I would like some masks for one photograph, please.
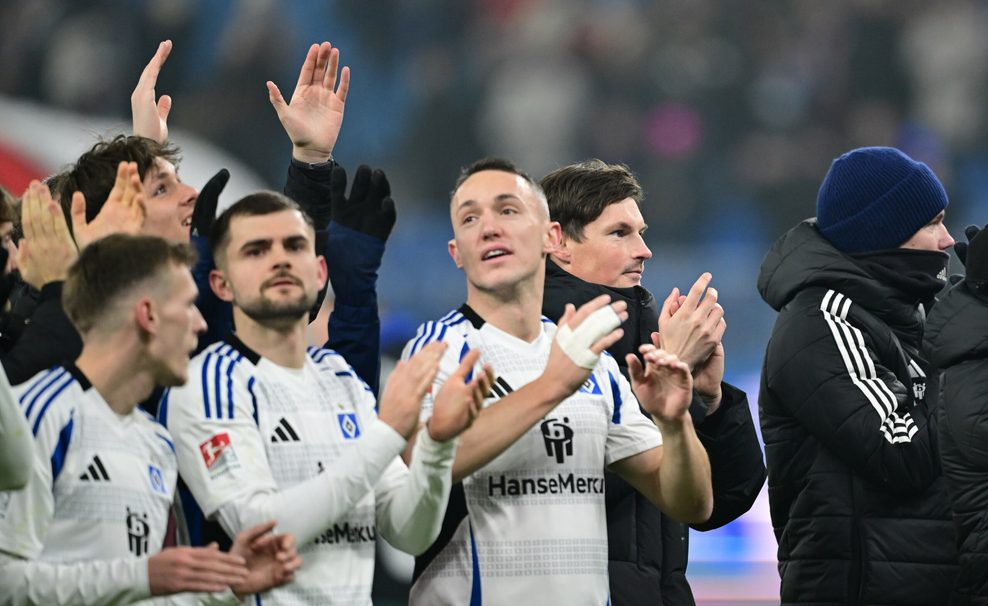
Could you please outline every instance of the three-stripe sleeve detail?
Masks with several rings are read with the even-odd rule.
[[[235,415],[234,381],[233,374],[236,366],[244,359],[243,355],[227,344],[223,344],[205,355],[202,362],[201,383],[204,419],[233,419]]]
[[[901,413],[897,412],[897,400],[889,387],[878,375],[872,358],[865,345],[863,333],[846,320],[852,301],[836,291],[829,290],[823,298],[820,308],[831,332],[851,381],[862,393],[878,415],[880,420],[878,426],[886,440],[892,444],[909,442],[918,430],[909,412]]]

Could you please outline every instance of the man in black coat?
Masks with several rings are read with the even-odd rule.
[[[835,159],[818,193],[816,218],[800,223],[777,241],[764,260],[758,282],[759,293],[779,314],[765,355],[759,399],[760,419],[767,458],[771,517],[777,541],[782,604],[903,605],[945,604],[956,575],[954,533],[938,455],[936,435],[937,375],[920,350],[926,311],[946,282],[947,250],[954,242],[943,223],[947,194],[930,168],[893,148],[860,148]]]
[[[638,352],[640,345],[653,343],[653,334],[659,329],[662,347],[675,353],[692,367],[695,390],[690,412],[698,435],[707,452],[711,464],[714,504],[710,520],[692,527],[703,531],[723,526],[749,509],[765,481],[765,469],[745,393],[723,382],[724,354],[720,341],[726,326],[715,288],[707,288],[712,276],[704,274],[685,297],[674,288],[659,311],[655,298],[641,284],[643,265],[652,256],[642,237],[645,226],[639,207],[643,196],[640,185],[627,167],[594,161],[559,168],[542,180],[552,219],[561,223],[564,243],[547,260],[543,314],[553,320],[561,317],[566,303],[580,305],[602,294],[627,302],[629,315],[622,339],[608,349],[627,377],[625,355]],[[685,525],[667,516],[615,474],[606,475],[606,495],[611,603],[617,606],[640,605],[691,605],[695,602],[685,576],[689,535]]]
[[[985,520],[988,509],[988,381],[988,231],[968,227],[971,240],[965,257],[959,249],[958,254],[966,264],[966,276],[941,298],[928,318],[925,342],[931,361],[941,372],[941,405],[938,412],[938,436],[943,471],[958,533],[959,572],[951,603],[958,605],[988,603],[988,525]]]

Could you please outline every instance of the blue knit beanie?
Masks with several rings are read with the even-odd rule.
[[[915,161],[897,149],[885,147],[868,147],[852,150],[834,160],[820,187],[817,198],[817,225],[820,232],[838,249],[849,254],[895,248],[899,246],[940,213],[948,204],[948,198],[942,184],[926,164]]]

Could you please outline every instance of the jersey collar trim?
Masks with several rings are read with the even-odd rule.
[[[251,349],[238,338],[235,333],[231,333],[223,340],[240,353],[253,364],[257,365],[262,357],[259,354]]]
[[[465,302],[458,310],[462,315],[470,321],[474,328],[480,330],[485,323],[485,320]]]
[[[92,386],[90,381],[74,363],[68,363],[63,366],[69,374],[79,383],[83,391],[89,390]]]

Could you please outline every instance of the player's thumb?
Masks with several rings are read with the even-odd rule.
[[[168,95],[162,95],[159,100],[157,106],[158,114],[161,120],[167,120],[167,119],[172,107],[172,98]]]

